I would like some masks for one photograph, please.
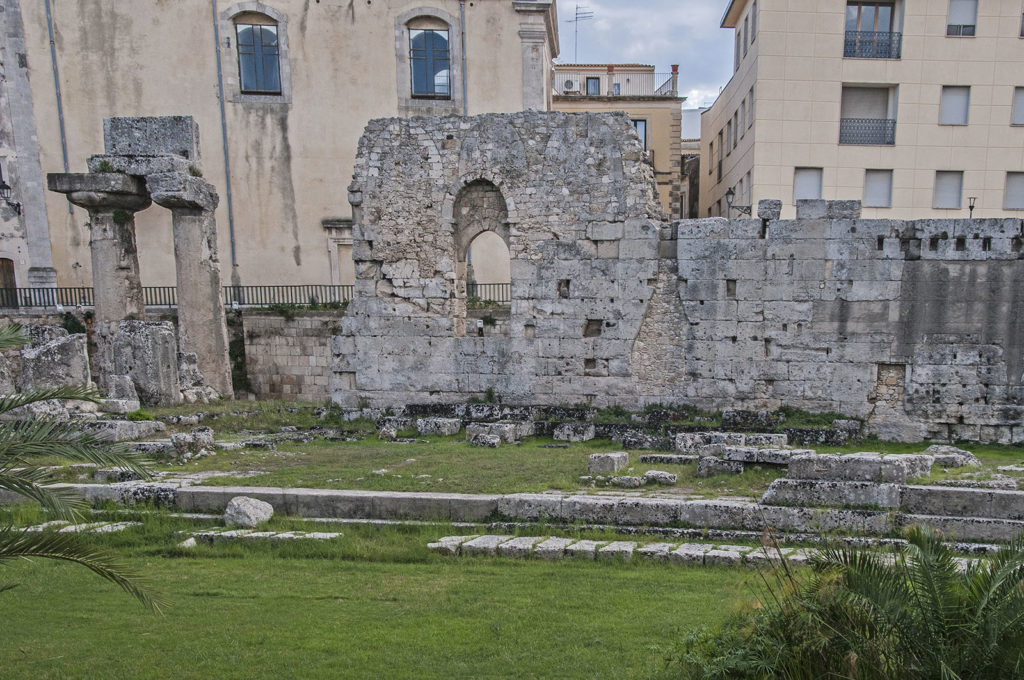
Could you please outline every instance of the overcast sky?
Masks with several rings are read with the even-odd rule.
[[[558,63],[641,63],[655,65],[657,72],[670,72],[672,63],[680,66],[679,88],[681,95],[687,97],[684,109],[712,103],[732,73],[732,31],[720,28],[720,21],[728,2],[724,0],[578,0],[557,0],[561,52]],[[574,51],[574,24],[567,21],[574,17],[577,5],[594,13],[593,19],[579,22],[578,60]]]

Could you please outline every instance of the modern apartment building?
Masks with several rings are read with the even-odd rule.
[[[113,116],[192,115],[201,132],[201,172],[218,190],[219,253],[225,283],[261,284],[352,283],[351,212],[347,194],[358,142],[368,120],[377,117],[459,115],[551,108],[551,61],[559,53],[555,0],[420,1],[416,0],[173,0],[0,0],[0,169],[20,212],[0,201],[0,283],[21,286],[91,286],[88,215],[44,187],[45,172],[85,172],[88,156],[103,152],[103,118]],[[166,211],[151,209],[137,214],[140,267],[146,287],[174,283],[171,226]],[[427,162],[410,154],[410,162]]]
[[[862,199],[865,217],[919,218],[966,217],[990,217],[1024,214],[1024,2],[1020,0],[730,0],[720,26],[735,31],[734,75],[702,120],[701,216],[727,215],[730,189],[734,216],[763,199],[782,199],[784,217],[793,217],[796,198]]]
[[[681,103],[686,99],[678,96],[678,66],[672,65],[670,73],[655,73],[655,66],[639,64],[555,64],[553,78],[553,109],[568,112],[624,111],[629,115],[654,167],[661,205],[670,218],[685,217],[681,188],[682,171],[681,147],[682,119]]]

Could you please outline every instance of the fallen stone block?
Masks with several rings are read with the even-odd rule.
[[[680,433],[676,435],[674,442],[674,447],[676,452],[693,454],[698,453],[699,447],[708,443],[706,437],[707,433],[702,432],[698,433]]]
[[[491,448],[497,448],[502,444],[502,440],[500,436],[493,434],[488,434],[484,433],[475,435],[468,441],[471,446]]]
[[[511,557],[524,557],[532,553],[535,545],[544,540],[544,537],[516,537],[511,540],[501,544],[497,548],[497,554],[502,556]]]
[[[668,557],[670,562],[674,564],[680,564],[699,565],[704,563],[704,555],[715,547],[710,544],[683,544],[669,553]]]
[[[650,470],[643,475],[643,480],[644,484],[657,484],[672,485],[676,484],[678,480],[678,476],[674,474],[662,471]]]
[[[140,474],[133,470],[125,468],[113,468],[109,469],[98,469],[94,471],[93,476],[94,481],[101,482],[121,482],[136,481],[142,478]]]
[[[753,447],[761,447],[782,448],[788,446],[788,436],[785,434],[762,433],[758,434],[746,434],[744,438],[746,446]]]
[[[416,426],[417,430],[420,435],[433,435],[450,436],[458,434],[462,428],[462,423],[460,419],[448,418],[421,418],[416,420]]]
[[[595,436],[595,426],[591,423],[561,423],[555,427],[553,434],[553,438],[558,441],[579,442],[591,441]]]
[[[428,544],[428,549],[434,552],[449,556],[454,556],[459,554],[461,544],[477,537],[477,535],[471,535],[469,536],[453,536],[443,537],[436,542]]]
[[[634,476],[618,476],[610,478],[609,485],[621,488],[640,488],[644,483],[643,478]]]
[[[156,421],[99,420],[83,421],[79,424],[84,430],[104,441],[119,442],[146,438],[165,431],[166,427],[162,422]]]
[[[656,561],[667,562],[669,559],[669,552],[673,549],[673,544],[667,543],[655,543],[645,545],[637,549],[636,553],[641,556]]]
[[[466,542],[461,545],[461,553],[464,555],[487,555],[492,556],[496,554],[498,546],[514,537],[507,535],[485,535]]]
[[[698,462],[699,456],[695,455],[677,454],[644,454],[639,457],[639,462],[649,464],[693,464]]]
[[[911,454],[900,454],[883,456],[879,453],[865,452],[843,455],[832,454],[822,455],[800,455],[791,457],[787,476],[796,479],[815,479],[841,481],[856,481],[905,483],[907,479],[927,475],[934,460],[931,456]]]
[[[538,544],[534,549],[534,554],[539,558],[549,560],[564,558],[566,548],[575,542],[575,539],[556,537],[551,537]]]
[[[637,543],[628,541],[614,541],[599,549],[596,556],[598,560],[608,560],[621,559],[627,561],[631,560]]]
[[[595,559],[597,549],[605,544],[605,542],[588,540],[580,540],[570,545],[565,548],[565,556],[576,559],[587,559],[591,560]]]
[[[723,474],[741,474],[744,468],[741,462],[723,460],[715,457],[703,457],[699,460],[696,475],[699,477],[708,477]]]
[[[592,475],[604,474],[617,472],[618,470],[628,466],[629,462],[629,454],[626,452],[608,453],[590,454],[588,457],[588,472]]]
[[[981,466],[981,462],[973,453],[953,446],[943,445],[931,445],[924,452],[925,455],[931,455],[934,459],[934,464],[942,467],[949,468],[971,466]]]
[[[251,529],[265,523],[273,517],[273,506],[269,503],[245,496],[238,496],[230,500],[224,512],[224,521],[227,526],[238,526]]]

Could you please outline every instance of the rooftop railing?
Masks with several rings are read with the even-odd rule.
[[[474,298],[478,298],[482,301],[490,301],[502,304],[509,304],[511,300],[511,285],[508,283],[467,283],[467,297]]]
[[[553,87],[555,95],[570,96],[653,96],[677,97],[677,75],[670,73],[638,72],[584,72],[556,71],[553,76]]]
[[[898,32],[882,32],[848,31],[845,33],[844,52],[844,57],[849,58],[882,59],[901,59],[902,33]]]
[[[842,118],[840,122],[840,132],[839,143],[846,145],[895,145],[895,139],[896,119]]]

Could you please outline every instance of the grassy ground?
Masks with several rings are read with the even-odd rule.
[[[444,558],[428,553],[425,542],[450,532],[451,527],[344,527],[345,536],[336,541],[203,547],[189,554],[174,547],[182,520],[157,517],[127,534],[96,538],[148,577],[169,605],[162,616],[151,615],[118,590],[79,567],[44,561],[0,567],[0,582],[21,584],[0,596],[0,666],[3,678],[263,678],[335,677],[356,678],[548,677],[625,678],[660,676],[666,654],[685,633],[700,624],[715,624],[752,598],[748,583],[757,577],[750,570],[687,568],[663,565],[507,560],[495,558]]]

